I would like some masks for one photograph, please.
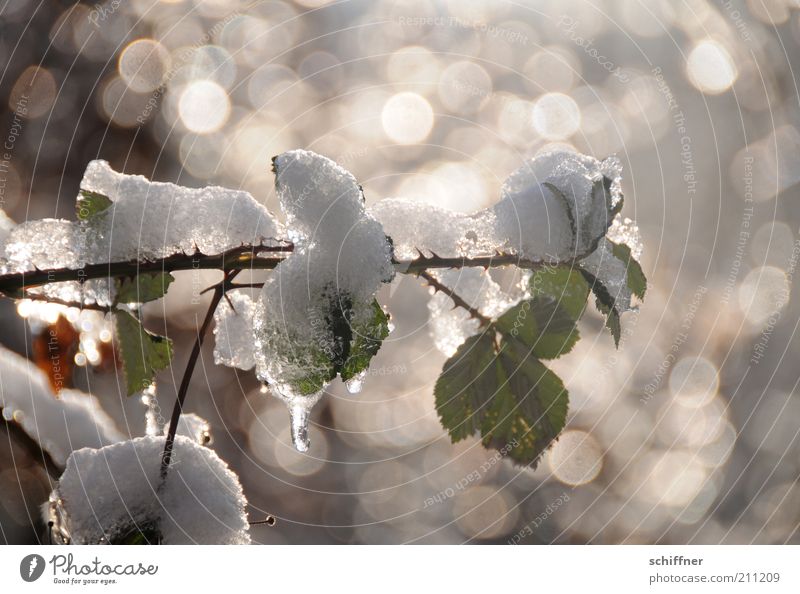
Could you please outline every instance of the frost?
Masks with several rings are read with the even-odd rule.
[[[135,542],[142,537],[166,544],[250,544],[249,527],[245,511],[246,501],[238,478],[212,449],[199,445],[191,439],[180,436],[175,439],[174,459],[165,481],[160,478],[160,463],[165,441],[164,437],[142,437],[97,449],[84,448],[75,452],[68,459],[65,471],[51,495],[47,511],[48,519],[54,522],[54,531],[66,542],[77,544]]]
[[[244,370],[252,369],[255,365],[254,352],[253,323],[253,312],[254,304],[249,295],[237,291],[226,293],[233,306],[233,310],[227,300],[223,299],[215,312],[214,319],[215,325],[214,330],[215,340],[214,357],[215,363]]]
[[[292,433],[296,447],[302,451],[308,448],[307,427],[309,413],[327,385],[343,367],[358,336],[358,329],[369,325],[374,315],[373,298],[380,284],[393,278],[392,248],[379,222],[366,212],[361,188],[351,174],[329,159],[309,151],[297,150],[284,153],[273,160],[276,177],[276,187],[282,210],[286,215],[295,245],[293,254],[278,265],[264,286],[254,309],[255,356],[257,376],[271,386],[275,394],[287,404],[292,420]]]
[[[491,277],[489,273],[480,268],[465,268],[458,270],[451,270],[431,272],[441,283],[452,289],[471,306],[487,317],[492,318],[500,315],[525,297],[529,273],[524,274],[521,279],[510,292],[505,292]],[[479,322],[470,316],[469,312],[459,307],[444,293],[438,291],[428,303],[429,313],[429,325],[436,347],[447,356],[452,356],[464,341],[479,330]]]
[[[169,183],[151,182],[142,176],[122,174],[114,171],[106,161],[95,160],[89,163],[81,183],[81,190],[104,195],[111,200],[110,206],[76,222],[48,219],[24,223],[12,229],[5,243],[5,272],[18,272],[54,268],[80,268],[87,264],[119,261],[157,259],[181,252],[214,254],[246,244],[274,244],[283,234],[283,230],[266,208],[261,205],[247,192],[212,186],[194,189]]]
[[[62,466],[73,450],[85,447],[99,447],[123,440],[125,436],[118,430],[113,421],[102,409],[98,400],[93,396],[76,390],[62,389],[57,397],[44,374],[25,358],[0,347],[0,405],[5,419],[17,422],[27,434],[49,453],[54,462]]]
[[[508,177],[501,190],[501,198],[495,205],[471,215],[467,215],[417,202],[399,199],[385,199],[376,204],[369,210],[382,224],[393,242],[397,259],[413,259],[420,251],[426,255],[435,254],[442,257],[490,257],[499,253],[510,253],[531,261],[563,261],[586,255],[592,251],[598,239],[605,234],[621,201],[619,161],[613,157],[603,161],[568,151],[554,151],[532,158]]]

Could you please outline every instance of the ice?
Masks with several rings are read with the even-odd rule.
[[[619,161],[612,157],[603,161],[565,150],[545,153],[527,161],[508,178],[502,186],[500,199],[495,205],[470,215],[463,214],[418,202],[394,198],[379,201],[369,210],[381,223],[393,242],[397,259],[406,260],[418,257],[419,253],[444,257],[490,257],[499,253],[513,254],[530,261],[560,262],[582,257],[592,251],[598,238],[603,236],[611,223],[613,210],[621,199]],[[607,178],[608,192],[604,188],[603,177]]]
[[[643,245],[639,229],[635,222],[629,218],[625,217],[617,216],[608,231],[607,238],[614,243],[627,245],[630,249],[632,258],[638,261],[641,257],[643,250]]]
[[[393,276],[392,248],[380,223],[366,211],[361,189],[351,174],[327,158],[309,151],[297,150],[281,154],[273,160],[278,197],[289,224],[295,247],[293,254],[276,267],[265,284],[254,309],[253,324],[256,370],[259,378],[270,385],[274,393],[286,403],[291,413],[294,444],[303,452],[307,448],[307,421],[309,412],[333,377],[335,365],[350,349],[347,335],[373,315],[372,300],[381,283],[390,281]]]
[[[46,518],[54,523],[54,532],[67,542],[74,544],[90,544],[131,541],[142,533],[164,544],[250,544],[249,527],[245,511],[246,501],[238,478],[212,449],[200,445],[192,439],[181,436],[176,437],[172,464],[164,482],[160,476],[160,464],[165,438],[148,436],[122,442],[99,449],[84,448],[75,452],[68,459],[65,471],[51,495]]]
[[[192,440],[199,445],[207,445],[211,442],[210,425],[205,419],[193,413],[180,414],[176,435],[186,437]],[[163,430],[163,436],[167,435],[169,427],[165,426]]]
[[[367,374],[366,370],[360,372],[345,382],[345,386],[349,394],[355,394],[360,393],[363,387],[364,380]]]
[[[233,310],[226,299],[222,300],[214,315],[214,325],[215,342],[214,357],[215,363],[244,370],[251,370],[255,364],[254,354],[253,319],[254,302],[249,295],[238,291],[231,291],[226,294],[233,305]]]
[[[633,309],[631,304],[632,294],[627,284],[627,263],[619,259],[613,254],[611,242],[603,237],[595,252],[582,261],[582,267],[596,278],[614,299],[619,314]]]
[[[448,270],[431,272],[441,283],[452,289],[471,306],[487,317],[492,318],[498,316],[517,303],[527,294],[524,288],[527,284],[528,274],[524,275],[512,291],[506,292],[491,278],[490,274],[481,268],[464,268],[457,270]],[[465,309],[455,306],[454,302],[443,292],[436,292],[428,303],[429,313],[429,326],[436,346],[444,355],[452,356],[464,341],[479,330],[479,321],[471,316]]]
[[[62,389],[57,397],[45,375],[30,361],[0,346],[0,407],[6,420],[17,422],[29,436],[48,452],[55,463],[63,465],[73,450],[85,447],[100,447],[126,439],[113,421],[103,410],[98,400],[93,396],[76,390]]]
[[[282,226],[247,192],[212,186],[194,189],[169,183],[151,182],[142,176],[122,174],[114,171],[106,161],[96,160],[89,163],[81,183],[81,189],[106,195],[112,202],[111,206],[84,222],[49,219],[27,222],[13,228],[8,235],[4,247],[6,272],[21,272],[35,269],[64,268],[77,269],[89,264],[140,259],[157,259],[181,252],[214,254],[246,244],[274,244],[285,235]]]

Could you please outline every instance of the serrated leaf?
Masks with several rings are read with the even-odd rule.
[[[577,323],[584,311],[590,288],[579,270],[566,267],[540,269],[531,277],[530,286],[533,297],[518,304],[506,312],[496,322],[497,329],[508,336],[517,338],[530,349],[533,356],[550,360],[570,351],[579,338]]]
[[[587,271],[581,269],[581,272],[587,281],[596,299],[596,306],[601,313],[605,315],[605,324],[612,334],[615,345],[618,349],[621,336],[621,324],[620,315],[614,298],[603,284],[593,275]]]
[[[502,340],[497,351],[493,335],[487,333],[469,338],[446,363],[435,387],[436,407],[442,423],[454,442],[479,432],[485,446],[497,449],[502,454],[521,464],[536,464],[540,456],[558,436],[566,421],[568,394],[560,379],[535,357],[530,355],[528,347],[517,339]]]
[[[143,273],[131,278],[117,279],[116,303],[144,303],[158,299],[165,295],[170,284],[174,281],[174,277],[169,272],[159,272],[155,273]]]
[[[76,201],[76,213],[78,220],[83,221],[89,220],[96,215],[110,207],[113,203],[110,198],[102,194],[96,192],[80,189],[78,197]]]
[[[647,281],[640,264],[632,257],[631,251],[629,246],[623,243],[617,244],[611,241],[612,251],[613,255],[626,264],[627,270],[627,274],[626,283],[632,294],[636,295],[640,299],[644,299],[647,287]]]
[[[442,423],[454,443],[466,438],[481,430],[483,408],[499,386],[495,362],[494,343],[492,335],[485,333],[468,338],[451,358],[446,361],[434,389],[436,408]]]
[[[128,312],[119,311],[115,314],[118,346],[122,358],[128,395],[132,395],[146,388],[151,385],[157,371],[164,369],[169,366],[172,356],[172,343],[168,338],[153,334],[144,329],[140,321]]]
[[[354,324],[352,331],[352,339],[348,356],[341,368],[340,372],[343,382],[351,379],[368,368],[370,362],[380,348],[383,340],[389,335],[389,318],[377,301],[373,299],[370,308],[370,315],[364,324]]]

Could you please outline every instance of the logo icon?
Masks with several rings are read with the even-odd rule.
[[[33,582],[40,578],[45,569],[45,561],[43,557],[37,554],[30,554],[23,558],[20,564],[20,574],[23,580],[27,582]]]

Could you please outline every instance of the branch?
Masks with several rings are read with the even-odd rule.
[[[20,290],[52,283],[71,281],[83,282],[93,279],[133,276],[149,272],[167,272],[197,269],[237,270],[246,269],[273,269],[286,257],[293,252],[294,246],[290,242],[275,246],[262,246],[244,245],[213,255],[206,255],[199,252],[192,254],[181,253],[154,260],[133,260],[118,262],[91,264],[78,269],[65,268],[38,270],[0,275],[0,292],[12,297],[19,298],[17,294]],[[270,257],[260,256],[264,253],[271,253]]]
[[[399,273],[414,274],[430,269],[450,268],[455,269],[467,267],[480,267],[487,268],[513,265],[523,269],[536,269],[551,265],[568,265],[580,258],[575,258],[568,260],[555,262],[541,261],[536,261],[522,258],[518,255],[501,253],[490,256],[484,256],[472,258],[460,257],[440,257],[436,255],[426,256],[421,253],[419,257],[413,260],[403,261],[393,260],[394,269]]]
[[[491,320],[487,317],[480,313],[480,311],[472,306],[465,300],[455,292],[452,288],[448,287],[428,272],[421,272],[417,275],[422,278],[432,287],[437,291],[443,292],[454,302],[456,306],[461,307],[467,311],[472,317],[478,320],[483,325],[487,325],[491,324]]]
[[[227,283],[238,274],[239,270],[229,270],[222,282],[215,285],[213,296],[205,317],[199,330],[191,353],[187,363],[177,395],[176,401],[172,412],[161,463],[161,479],[165,479],[169,468],[178,424],[188,390],[192,374],[199,356],[204,339],[215,312],[224,294]]]

